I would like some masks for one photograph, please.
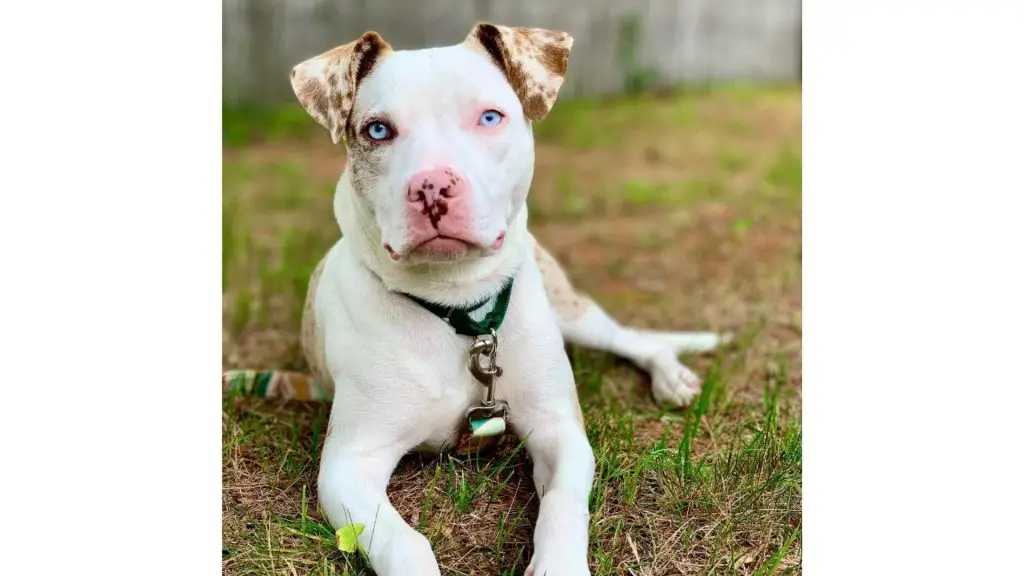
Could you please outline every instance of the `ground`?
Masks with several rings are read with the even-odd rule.
[[[718,353],[683,360],[705,378],[704,393],[686,410],[656,406],[646,376],[610,355],[569,348],[598,468],[591,499],[591,567],[594,574],[798,574],[801,570],[801,102],[799,88],[756,88],[737,86],[667,96],[559,102],[550,117],[535,126],[538,161],[529,202],[531,229],[565,267],[573,281],[622,322],[642,327],[734,331],[737,342]],[[223,367],[305,369],[298,343],[299,319],[309,273],[339,234],[331,209],[334,184],[344,165],[344,152],[295,108],[271,115],[225,114],[223,256]],[[316,506],[316,472],[328,406],[226,398],[223,413],[223,568],[225,574],[370,574],[360,556],[338,550]],[[463,462],[411,455],[400,464],[387,490],[396,508],[431,540],[444,574],[521,575],[530,557],[537,504],[527,457],[513,446],[490,460]]]

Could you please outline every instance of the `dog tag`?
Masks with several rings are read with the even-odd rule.
[[[508,404],[500,400],[489,406],[478,406],[468,409],[466,424],[458,439],[453,452],[458,455],[464,455],[481,454],[492,450],[501,444],[507,436],[507,422],[505,417],[508,409]]]
[[[500,416],[496,416],[488,419],[474,420],[470,421],[470,425],[472,432],[472,436],[477,437],[494,436],[503,434],[506,429],[506,423],[504,418]]]

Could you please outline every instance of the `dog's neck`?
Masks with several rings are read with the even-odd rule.
[[[514,276],[527,254],[529,239],[527,231],[527,211],[525,206],[515,216],[506,233],[504,244],[498,253],[485,257],[465,259],[457,262],[405,265],[394,262],[379,241],[380,233],[373,215],[357,199],[346,169],[337,185],[334,200],[335,216],[354,256],[383,282],[388,290],[412,295],[424,300],[455,307],[465,307],[496,296],[505,284],[505,280]]]

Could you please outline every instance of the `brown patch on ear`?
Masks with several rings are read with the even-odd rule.
[[[295,66],[291,72],[291,85],[300,103],[315,120],[329,131],[335,144],[340,142],[347,126],[355,96],[355,92],[361,82],[372,73],[378,63],[393,50],[377,32],[369,31],[356,41],[334,48]]]
[[[471,34],[467,41],[474,36],[499,68],[505,70],[507,69],[503,45],[501,37],[501,33],[496,26],[485,23],[479,23]]]
[[[354,75],[355,80],[354,85],[356,88],[372,71],[374,66],[380,58],[382,51],[386,50],[390,50],[390,46],[386,43],[380,35],[372,31],[366,33],[358,42],[353,63],[356,67]]]
[[[536,119],[540,119],[544,117],[550,109],[545,99],[538,94],[532,94],[523,101],[523,107],[526,117],[532,120]]]
[[[477,24],[463,43],[468,48],[490,58],[505,74],[506,78],[523,105],[524,114],[531,121],[540,120],[550,112],[566,74],[569,55],[574,41],[571,35],[566,32],[534,28],[511,28],[482,22]]]
[[[568,33],[564,32],[541,29],[515,28],[515,36],[517,43],[536,46],[537,52],[536,56],[539,62],[551,73],[562,77],[566,74],[569,56],[573,42],[572,38]]]

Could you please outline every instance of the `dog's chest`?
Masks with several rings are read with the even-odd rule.
[[[469,357],[469,345],[472,341],[467,341],[465,350],[453,353],[454,361],[446,362],[444,368],[437,375],[439,379],[440,395],[426,404],[421,415],[421,423],[428,432],[427,438],[418,449],[436,452],[447,446],[453,445],[468,426],[467,413],[471,407],[479,404],[484,398],[486,388],[471,374],[468,367]]]
[[[488,335],[481,340],[469,336],[446,333],[442,338],[444,351],[441,356],[445,358],[438,383],[440,396],[432,403],[426,419],[430,431],[428,439],[421,448],[434,451],[457,444],[461,435],[467,432],[469,427],[469,411],[474,407],[480,407],[487,396],[489,382],[495,387],[500,377],[491,378],[481,374],[480,353],[473,353],[476,344],[496,341]],[[516,346],[502,346],[504,338],[498,337],[495,358],[495,363],[514,360]],[[495,301],[469,313],[469,318],[479,323],[495,307]],[[471,367],[475,356],[478,363],[476,373]]]

